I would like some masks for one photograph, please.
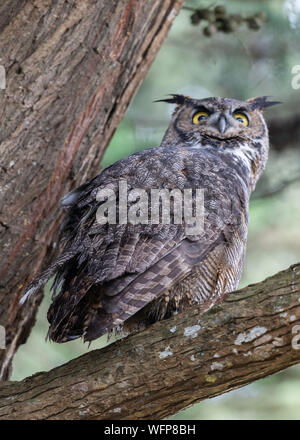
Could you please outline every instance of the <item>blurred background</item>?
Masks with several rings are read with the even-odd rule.
[[[165,98],[168,93],[182,93],[198,98],[213,96],[232,97],[242,99],[263,95],[269,95],[283,103],[266,111],[266,117],[270,129],[271,151],[266,171],[251,199],[249,233],[246,263],[241,286],[258,282],[300,260],[300,235],[299,231],[300,205],[300,0],[235,0],[217,1],[192,0],[186,1],[152,67],[116,132],[103,159],[102,168],[140,149],[159,145],[169,122],[172,106],[164,103],[152,103],[157,99]],[[300,366],[296,366],[243,388],[203,402],[177,414],[174,419],[300,419]],[[36,325],[26,345],[21,346],[15,357],[12,380],[19,380],[38,371],[48,370],[84,353],[107,344],[106,336],[88,346],[76,341],[61,345],[44,341],[48,328],[46,316],[50,298],[49,286],[40,309]],[[226,15],[234,14],[236,19],[227,21],[222,31],[217,31],[204,20],[197,20],[195,9],[206,8],[209,12],[222,5],[226,7]]]

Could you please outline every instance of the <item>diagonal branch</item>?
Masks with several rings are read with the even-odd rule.
[[[254,193],[255,194],[251,197],[251,201],[259,200],[265,198],[280,194],[282,192],[290,186],[295,183],[299,182],[300,180],[300,175],[296,175],[296,176],[290,179],[286,180],[284,180],[272,188],[268,188],[260,192]]]
[[[231,294],[225,302],[200,315],[201,309],[191,309],[168,320],[157,323],[143,331],[116,342],[100,350],[93,351],[49,372],[39,373],[20,382],[5,382],[0,385],[0,419],[163,419],[192,404],[245,385],[300,362],[300,353],[297,343],[300,338],[300,296],[300,263],[261,282]]]

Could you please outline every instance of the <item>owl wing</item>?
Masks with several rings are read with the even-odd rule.
[[[64,286],[54,298],[48,316],[51,325],[49,334],[52,339],[59,342],[66,341],[82,335],[86,341],[92,340],[108,332],[117,326],[121,325],[145,306],[161,296],[161,294],[186,277],[191,271],[194,265],[198,263],[219,244],[226,241],[221,233],[219,239],[209,244],[204,242],[201,244],[190,241],[186,238],[180,241],[175,239],[159,253],[153,262],[133,273],[125,268],[122,275],[115,278],[111,277],[100,284],[95,284],[89,275],[79,274],[74,276],[69,284]],[[150,256],[151,249],[156,247],[156,241],[149,239],[147,247]],[[136,250],[137,255],[141,252],[142,259],[146,253]],[[135,251],[131,257],[134,261]],[[68,271],[72,271],[71,267]]]
[[[141,188],[148,190],[158,185],[167,189],[189,187],[191,183],[186,172],[185,154],[180,151],[176,154],[158,148],[137,153],[114,164],[93,179],[69,194],[62,200],[62,205],[68,211],[62,227],[62,240],[66,243],[64,252],[48,269],[29,286],[27,295],[43,285],[46,279],[55,274],[53,302],[49,310],[48,317],[50,324],[49,334],[52,340],[63,342],[83,335],[85,340],[93,340],[121,324],[190,273],[193,267],[218,245],[226,242],[224,231],[229,220],[231,206],[228,206],[228,216],[223,214],[222,221],[211,212],[206,219],[204,234],[200,237],[187,237],[183,224],[132,225],[128,224],[99,224],[96,219],[96,213],[101,203],[97,201],[98,190],[113,189],[117,191],[120,179],[126,179],[128,189]]]

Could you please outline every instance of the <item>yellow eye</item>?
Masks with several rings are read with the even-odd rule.
[[[234,118],[240,122],[245,126],[248,126],[249,125],[249,121],[247,117],[244,113],[234,113]]]
[[[209,115],[208,113],[204,111],[199,111],[201,112],[198,112],[194,115],[192,120],[193,122],[193,124],[199,124],[201,120],[205,120]]]

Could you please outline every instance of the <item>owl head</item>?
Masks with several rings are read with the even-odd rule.
[[[169,128],[175,128],[172,131],[172,138],[176,132],[181,140],[188,141],[198,141],[209,138],[223,143],[225,148],[226,143],[230,143],[234,140],[255,140],[260,139],[267,134],[263,113],[265,109],[278,103],[276,102],[268,101],[266,96],[257,98],[253,98],[246,101],[240,101],[236,99],[214,97],[202,99],[195,99],[182,95],[172,95],[172,97],[161,101],[176,104],[176,108]]]
[[[227,152],[232,155],[239,155],[251,171],[252,175],[252,186],[254,187],[264,167],[267,160],[269,145],[267,127],[263,115],[265,109],[280,102],[268,101],[266,96],[250,99],[245,101],[229,98],[214,97],[202,99],[195,99],[182,95],[170,95],[173,97],[161,101],[177,105],[171,122],[163,140],[163,144],[173,146],[177,145],[195,148],[210,146],[216,149],[216,152]]]

